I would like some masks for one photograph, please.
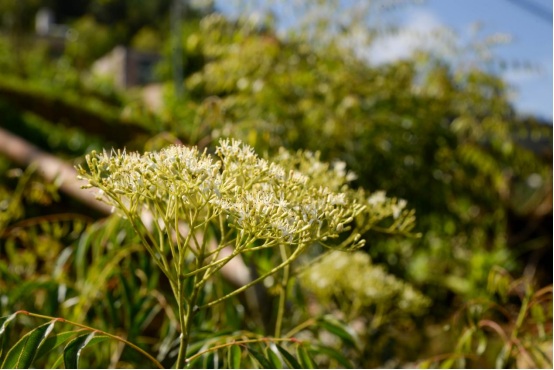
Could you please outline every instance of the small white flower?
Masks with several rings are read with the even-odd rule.
[[[375,206],[384,203],[386,199],[386,193],[383,191],[377,191],[370,195],[370,196],[368,199],[368,203],[373,206]]]

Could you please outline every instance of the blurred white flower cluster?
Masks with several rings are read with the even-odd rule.
[[[340,251],[333,251],[319,262],[301,275],[301,284],[316,294],[320,301],[329,303],[334,301],[349,305],[351,309],[374,308],[383,313],[389,313],[393,311],[414,314],[422,313],[430,304],[430,300],[420,292],[415,289],[409,284],[388,273],[382,266],[372,264],[371,258],[367,253],[361,252],[348,253]]]

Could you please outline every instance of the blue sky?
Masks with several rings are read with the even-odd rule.
[[[492,33],[501,32],[510,34],[513,38],[511,43],[498,47],[495,54],[508,61],[523,63],[528,62],[537,67],[535,72],[518,71],[509,69],[503,73],[508,82],[517,89],[517,94],[514,98],[514,102],[518,110],[523,113],[531,113],[552,121],[553,101],[553,51],[552,24],[547,22],[507,0],[428,0],[421,10],[427,12],[439,22],[461,33],[466,32],[471,23],[477,21],[483,23],[483,33]],[[553,1],[541,0],[524,0],[539,5],[552,13]]]
[[[531,65],[532,69],[518,68],[508,68],[501,73],[513,89],[512,99],[518,111],[523,114],[532,114],[552,122],[553,102],[553,51],[552,24],[508,0],[425,0],[422,5],[413,5],[401,7],[390,15],[391,21],[405,28],[414,30],[421,33],[430,32],[435,28],[447,27],[455,31],[462,43],[469,40],[474,24],[479,23],[481,27],[478,35],[485,36],[499,33],[511,35],[511,42],[494,47],[494,56],[506,61],[508,65]],[[367,51],[367,58],[374,63],[381,63],[409,56],[411,51],[421,45],[421,42],[405,36],[397,36],[383,41]],[[272,8],[282,15],[284,20],[278,26],[285,29],[290,23],[290,13],[286,17],[287,10],[275,5],[280,2],[256,0],[261,9],[268,3],[273,3]],[[237,2],[218,0],[215,5],[226,14],[236,15],[237,10],[232,4]],[[552,13],[553,2],[546,0],[515,0],[536,4]],[[350,0],[350,4],[358,2]]]

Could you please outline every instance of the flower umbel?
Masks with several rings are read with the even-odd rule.
[[[187,224],[190,230],[198,229],[200,225],[212,222],[220,228],[218,217],[225,216],[224,228],[234,229],[243,240],[248,240],[249,244],[237,244],[235,248],[247,250],[255,240],[264,240],[267,246],[282,243],[293,245],[308,245],[320,239],[338,237],[338,224],[346,225],[365,208],[354,199],[350,199],[346,195],[312,183],[308,177],[296,170],[287,170],[281,166],[258,157],[252,148],[237,141],[224,140],[217,149],[219,158],[215,158],[205,152],[200,153],[196,148],[173,146],[156,153],[137,154],[118,151],[91,154],[87,158],[90,174],[79,167],[80,176],[89,178],[90,185],[99,188],[98,198],[122,211],[125,217],[140,219],[141,212],[151,212],[159,222],[162,229],[177,222]]]
[[[317,243],[329,248],[347,250],[362,247],[365,241],[359,236],[386,218],[394,220],[380,230],[395,233],[408,233],[413,226],[413,212],[406,211],[404,202],[383,197],[382,201],[375,202],[362,190],[354,191],[347,184],[356,178],[341,161],[331,165],[319,161],[319,154],[307,152],[290,153],[283,151],[271,161],[260,158],[251,147],[235,140],[221,140],[214,157],[205,151],[183,146],[172,146],[157,152],[133,153],[117,150],[87,155],[88,171],[78,166],[79,177],[89,182],[84,188],[98,188],[96,198],[112,206],[120,215],[128,219],[159,267],[168,278],[179,305],[179,317],[182,333],[177,368],[183,367],[191,328],[191,321],[197,311],[210,307],[243,291],[254,284],[283,269],[289,272],[289,266],[310,245]],[[199,294],[207,281],[232,259],[243,253],[278,246],[282,262],[253,281],[222,297],[217,297],[209,302]],[[228,249],[224,257],[219,257],[222,249]]]

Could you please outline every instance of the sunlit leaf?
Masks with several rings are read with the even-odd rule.
[[[358,348],[360,347],[360,342],[353,330],[345,323],[342,322],[333,317],[329,316],[325,316],[325,317],[318,320],[318,324],[323,328],[331,333],[336,335],[342,339],[347,343]]]
[[[544,364],[545,368],[554,366],[553,365],[553,363],[551,359],[540,347],[533,343],[532,346],[532,351],[540,356],[536,356],[541,359]]]
[[[250,347],[247,348],[249,352],[264,369],[272,369],[273,367],[269,361],[269,360],[264,357],[263,354],[255,350]]]
[[[421,362],[418,366],[419,369],[429,369],[432,363],[430,360],[426,360],[426,361]]]
[[[495,366],[498,370],[499,369],[505,368],[505,366],[508,360],[510,346],[506,343],[502,348],[498,355],[496,359]]]
[[[298,345],[297,348],[297,356],[303,369],[316,369],[317,367],[314,360],[306,350],[303,345]]]
[[[239,345],[233,345],[229,348],[228,353],[228,360],[229,368],[235,369],[239,369],[240,368],[241,358],[241,349]]]
[[[336,350],[330,347],[318,345],[319,346],[314,346],[310,348],[309,352],[321,354],[325,355],[335,360],[339,363],[346,368],[355,368],[352,364],[343,354]]]
[[[93,342],[93,339],[96,333],[92,332],[93,333],[82,335],[70,341],[64,349],[63,357],[66,370],[67,369],[78,369],[80,357],[82,351],[86,346],[94,344],[99,342],[99,340]],[[100,341],[105,339],[108,337],[99,337]]]
[[[445,360],[441,363],[439,368],[442,369],[448,369],[452,368],[453,365],[456,359],[455,357],[452,357]]]
[[[46,339],[40,348],[36,355],[35,360],[37,360],[62,344],[78,333],[79,333],[83,330],[76,330],[74,331],[64,332],[57,334],[53,335]]]
[[[46,338],[52,330],[55,322],[53,321],[42,325],[25,335],[9,350],[3,363],[1,368],[16,369],[29,368],[32,364],[36,356],[39,349],[46,339]]]
[[[294,357],[293,355],[292,355],[282,347],[276,344],[277,345],[275,345],[290,369],[299,369],[302,367]]]
[[[274,369],[282,369],[283,367],[282,363],[279,357],[273,350],[270,345],[270,347],[267,348],[267,356]]]
[[[7,325],[16,317],[16,314],[12,314],[12,315],[0,318],[0,358],[2,355],[4,340],[4,336],[6,329]]]

